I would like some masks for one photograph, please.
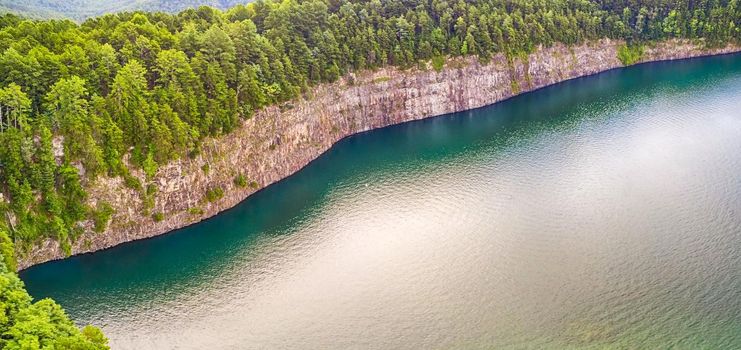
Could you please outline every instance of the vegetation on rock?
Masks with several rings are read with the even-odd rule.
[[[623,45],[618,48],[618,58],[624,66],[628,66],[637,63],[641,58],[643,54],[644,49],[643,45],[637,44],[632,45]]]

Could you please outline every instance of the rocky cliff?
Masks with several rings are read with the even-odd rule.
[[[104,249],[125,242],[154,236],[201,221],[235,205],[256,191],[288,176],[302,168],[342,138],[356,133],[390,125],[488,105],[521,93],[569,79],[596,73],[623,66],[617,58],[617,49],[623,42],[604,40],[570,47],[561,45],[538,49],[529,56],[510,60],[500,54],[484,64],[475,58],[449,60],[442,70],[424,69],[401,70],[389,68],[348,75],[336,83],[317,86],[303,99],[261,110],[231,134],[215,139],[206,140],[199,156],[174,162],[161,168],[151,181],[145,181],[143,173],[134,174],[152,189],[156,188],[153,207],[147,210],[139,192],[126,187],[121,178],[99,178],[90,187],[91,206],[102,200],[110,203],[116,212],[104,233],[93,233],[89,222],[86,231],[72,247],[72,253],[77,254]],[[642,61],[666,60],[740,51],[736,46],[710,50],[686,41],[669,41],[646,47]],[[19,259],[20,268],[63,257],[57,241],[49,240],[37,246],[29,253]],[[241,174],[247,182],[238,184],[235,180]]]

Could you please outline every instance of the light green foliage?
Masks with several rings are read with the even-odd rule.
[[[119,70],[112,85],[110,103],[112,107],[111,114],[119,127],[123,131],[124,141],[134,147],[133,158],[134,162],[141,164],[148,155],[147,151],[150,113],[149,104],[149,90],[147,89],[146,70],[139,62],[134,60],[128,63]]]
[[[142,165],[142,167],[147,177],[147,179],[149,179],[153,178],[157,171],[158,167],[157,163],[154,160],[153,152],[149,151]]]
[[[432,59],[432,66],[434,70],[438,72],[442,71],[443,68],[445,63],[445,58],[441,56],[434,56]]]
[[[21,128],[27,124],[27,114],[31,106],[31,102],[27,95],[21,89],[16,83],[11,83],[4,88],[0,89],[0,132],[1,132],[9,128]]]
[[[624,66],[632,65],[638,62],[641,58],[643,54],[644,48],[642,45],[621,45],[618,50],[618,58]]]
[[[107,340],[100,330],[91,326],[85,327],[82,332],[74,326],[60,306],[50,299],[44,299],[33,303],[31,298],[25,290],[23,284],[14,272],[8,271],[5,264],[0,261],[0,348],[10,350],[59,349],[82,350],[89,350],[108,349]]]
[[[0,226],[0,258],[5,266],[10,270],[15,272],[17,265],[13,244],[8,232],[4,227]]]

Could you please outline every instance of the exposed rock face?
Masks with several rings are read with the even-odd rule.
[[[104,249],[124,242],[155,236],[202,220],[234,206],[257,190],[291,175],[306,165],[342,138],[356,133],[403,122],[485,106],[518,94],[569,79],[596,73],[622,66],[617,57],[617,49],[623,42],[604,40],[573,47],[560,45],[539,49],[525,59],[516,59],[510,62],[501,54],[484,65],[475,58],[450,60],[442,71],[413,69],[405,71],[389,68],[348,76],[339,82],[314,87],[310,97],[262,110],[229,135],[205,141],[202,154],[196,158],[179,160],[161,168],[151,182],[158,188],[152,213],[162,213],[161,221],[156,222],[151,215],[142,215],[143,203],[138,193],[124,186],[122,178],[99,178],[89,191],[92,204],[101,199],[110,203],[116,211],[105,233],[93,233],[87,223],[87,231],[71,249],[76,254]],[[740,51],[736,45],[708,51],[687,41],[669,41],[646,48],[642,62],[682,58]],[[19,261],[20,268],[64,257],[57,242],[49,239]],[[224,196],[212,202],[206,200],[206,192],[215,188],[223,188]],[[240,173],[256,186],[239,187],[233,182]],[[205,163],[210,170],[203,170]],[[143,181],[144,175],[136,174]]]

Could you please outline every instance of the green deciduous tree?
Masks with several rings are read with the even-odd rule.
[[[6,264],[0,261],[0,348],[11,350],[58,349],[81,350],[97,350],[108,349],[107,340],[97,328],[89,326],[85,327],[82,332],[74,326],[60,306],[50,299],[44,299],[33,303],[31,298],[24,289],[23,282],[12,272],[7,270]]]

